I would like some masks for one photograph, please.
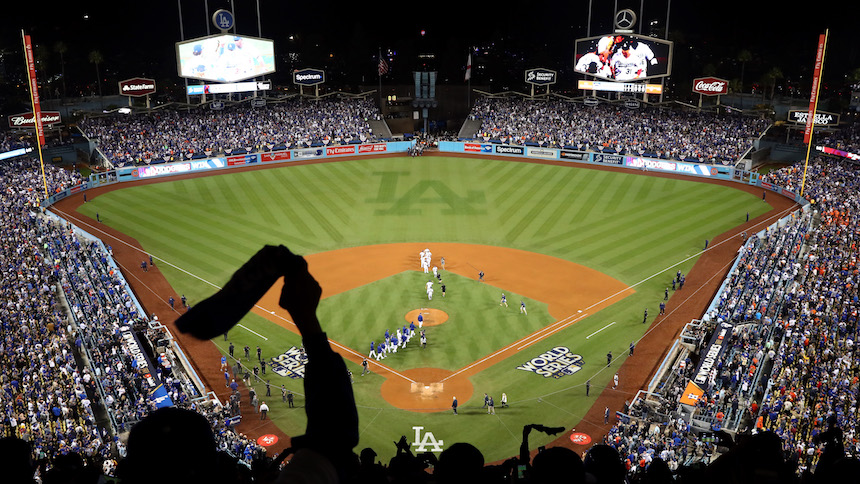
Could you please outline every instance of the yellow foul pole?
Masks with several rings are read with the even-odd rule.
[[[821,77],[824,67],[824,56],[826,49],[827,39],[829,35],[829,29],[826,29],[824,34],[820,34],[813,77],[813,83],[811,93],[810,104],[804,137],[804,141],[807,145],[807,149],[801,186],[800,195],[803,196],[805,188],[805,183],[812,143],[812,136],[814,128],[815,114],[817,109],[817,105],[821,82]]]

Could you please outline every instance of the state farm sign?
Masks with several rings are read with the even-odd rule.
[[[706,78],[702,78],[694,79],[693,84],[693,92],[708,96],[728,94],[728,81],[723,79],[708,77]]]
[[[155,80],[144,78],[134,78],[121,81],[118,83],[120,95],[135,97],[142,97],[154,93],[156,90]]]
[[[35,128],[35,116],[31,113],[21,113],[7,116],[8,122],[8,126],[11,128]],[[60,123],[61,121],[61,116],[59,112],[51,111],[41,111],[41,119],[43,126],[47,126]]]

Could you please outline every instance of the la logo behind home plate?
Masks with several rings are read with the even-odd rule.
[[[440,452],[443,450],[442,446],[445,442],[442,440],[436,440],[434,434],[431,432],[425,432],[423,440],[421,437],[421,430],[425,427],[421,426],[414,426],[412,427],[415,431],[415,437],[412,446],[415,447],[417,452],[425,452],[429,450],[433,452]],[[428,450],[427,446],[433,447]]]

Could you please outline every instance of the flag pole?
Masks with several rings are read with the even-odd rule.
[[[383,109],[382,88],[381,81],[382,73],[379,67],[382,61],[381,52],[381,47],[379,47],[378,54],[378,60],[377,64],[379,88],[378,87],[379,95],[379,100],[380,112],[382,113]]]
[[[817,51],[815,66],[814,70],[812,91],[804,141],[807,142],[807,149],[801,186],[800,196],[804,195],[806,177],[813,138],[814,125],[818,99],[820,90],[821,80],[824,68],[824,56],[826,49],[827,40],[829,35],[829,29],[826,29],[824,34],[819,37],[819,45]]]
[[[467,110],[468,108],[467,116],[468,118],[468,114],[471,110],[471,52],[474,48],[470,47],[467,59],[466,73],[467,87]]]

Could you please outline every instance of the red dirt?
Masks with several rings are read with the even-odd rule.
[[[423,315],[423,324],[420,326],[436,326],[445,323],[449,318],[448,314],[441,310],[430,308],[420,308],[408,312],[404,317],[406,322],[417,322],[417,318],[419,314]]]

